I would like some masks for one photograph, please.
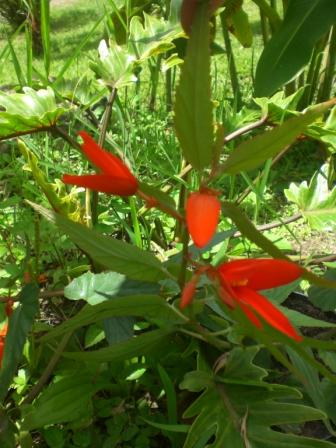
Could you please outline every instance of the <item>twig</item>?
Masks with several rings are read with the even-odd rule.
[[[112,108],[117,94],[117,90],[114,86],[111,91],[108,100],[102,120],[100,133],[98,141],[98,145],[102,147],[104,146],[107,132],[108,125],[111,117],[112,112]],[[98,191],[93,191],[92,196],[92,206],[91,211],[92,225],[96,225],[98,218],[98,195],[99,197]],[[86,191],[87,196],[91,195],[89,188]]]
[[[64,129],[58,126],[55,126],[55,131],[68,143],[73,147],[76,149],[81,150],[81,145],[68,134],[68,133],[64,131]]]
[[[255,227],[259,231],[264,231],[272,229],[287,224],[294,222],[303,217],[301,213],[296,213],[298,214],[293,215],[290,217],[283,220],[265,224]],[[243,236],[242,232],[238,231],[234,233],[232,237],[239,237]]]
[[[266,123],[267,119],[267,115],[262,116],[259,120],[255,122],[238,129],[224,137],[224,143],[227,143],[236,138],[261,126]]]

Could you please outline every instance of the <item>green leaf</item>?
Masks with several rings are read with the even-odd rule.
[[[328,174],[329,166],[328,164],[324,164],[319,171],[315,172],[309,184],[305,181],[298,185],[294,183],[290,184],[289,189],[285,189],[284,193],[288,200],[297,204],[302,214],[307,220],[312,229],[315,229],[321,231],[336,231],[336,185],[330,192],[328,185]]]
[[[109,345],[111,345],[130,339],[133,335],[133,328],[135,321],[134,317],[130,317],[124,316],[126,317],[113,317],[106,319],[104,319],[103,324],[105,335]]]
[[[5,341],[4,354],[0,371],[0,400],[3,400],[7,393],[13,378],[16,372],[18,365],[22,358],[23,348],[28,334],[31,329],[38,310],[38,297],[39,289],[34,284],[27,284],[21,291],[19,300],[19,304],[15,309],[12,315],[9,319],[8,330]]]
[[[272,257],[292,261],[287,256],[260,232],[256,228],[246,215],[234,204],[227,201],[222,201],[222,211],[224,215],[230,218],[241,232],[246,237],[256,244]],[[332,288],[336,288],[336,282],[317,276],[310,271],[302,267],[303,271],[302,277],[317,285]]]
[[[62,356],[68,358],[86,362],[117,362],[148,354],[161,345],[168,339],[168,336],[175,330],[172,328],[165,329],[161,329],[150,331],[123,342],[104,348],[95,351],[87,352],[64,352]]]
[[[171,306],[160,296],[148,295],[139,295],[127,297],[117,298],[103,302],[95,306],[87,305],[81,309],[77,315],[69,319],[49,332],[41,338],[41,342],[46,342],[66,333],[77,329],[81,327],[110,317],[133,316],[137,316],[144,317],[153,322],[166,326],[184,323],[187,319],[176,309]]]
[[[320,286],[313,285],[309,288],[308,293],[309,300],[313,303],[313,305],[324,311],[329,311],[336,312],[336,298],[334,292],[328,288],[324,288]],[[329,270],[325,273],[324,277],[329,280],[336,281],[336,270]]]
[[[150,253],[142,250],[137,247],[125,242],[109,237],[103,235],[80,224],[71,221],[62,216],[29,201],[28,202],[32,207],[50,221],[54,223],[64,232],[69,236],[72,241],[80,247],[83,251],[91,256],[93,260],[105,267],[136,280],[155,282],[159,280],[170,276],[158,259]]]
[[[77,372],[73,371],[71,376],[62,378],[50,385],[37,399],[32,405],[22,407],[23,415],[22,429],[30,431],[34,429],[53,424],[69,422],[85,417],[90,411],[90,407],[91,397],[99,390],[109,385],[98,381],[95,375],[94,379],[91,374]]]
[[[139,62],[166,52],[174,47],[173,40],[178,38],[184,35],[180,25],[165,21],[154,16],[143,13],[144,19],[144,25],[142,25],[142,20],[137,15],[131,18],[130,25],[129,50]]]
[[[95,274],[88,272],[79,277],[75,278],[69,285],[65,287],[64,292],[65,297],[71,300],[83,300],[91,305],[95,305],[113,298],[118,297],[136,295],[142,295],[146,293],[153,294],[160,292],[160,286],[156,284],[129,280],[123,275],[113,272]]]
[[[111,40],[109,43],[109,47],[107,47],[105,40],[101,40],[98,50],[99,54],[99,60],[94,60],[90,61],[90,68],[95,72],[97,76],[105,82],[105,84],[111,86],[109,87],[120,89],[137,81],[137,79],[133,72],[134,64],[134,58],[131,57],[125,48],[119,46]]]
[[[228,27],[229,31],[235,36],[242,46],[246,48],[252,46],[253,40],[253,34],[247,13],[243,10],[242,6],[234,9],[230,15],[226,16],[226,20]]]
[[[191,35],[188,44],[186,57],[183,66],[179,84],[176,90],[175,111],[175,125],[176,133],[186,160],[192,164],[194,168],[200,170],[211,163],[212,158],[213,146],[212,107],[210,85],[210,73],[209,20],[207,12],[207,2],[202,2],[198,7],[192,29]]]
[[[54,210],[71,219],[78,222],[84,222],[84,211],[76,195],[72,193],[68,194],[64,184],[60,182],[52,184],[48,182],[42,170],[39,168],[37,158],[29,148],[19,139],[18,146],[28,165],[34,179],[45,195],[48,201]]]
[[[205,432],[209,433],[209,439],[213,436],[211,447],[218,448],[225,446],[239,448],[250,446],[261,448],[273,448],[286,447],[297,448],[302,447],[331,448],[336,446],[331,443],[276,431],[272,428],[278,425],[294,423],[302,423],[308,421],[324,419],[326,414],[317,409],[289,402],[288,399],[299,399],[302,395],[294,388],[262,382],[261,378],[265,375],[265,371],[253,365],[252,361],[259,348],[254,347],[248,351],[240,350],[232,360],[230,376],[234,379],[240,377],[243,381],[239,384],[229,383],[230,379],[226,375],[226,367],[222,376],[210,372],[196,371],[187,373],[180,387],[193,392],[204,391],[189,407],[183,414],[184,418],[195,418],[189,431],[183,448],[193,448]],[[255,372],[255,385],[251,384],[249,377],[249,370],[251,366],[260,370]]]
[[[290,0],[283,22],[280,28],[273,36],[265,48],[259,60],[256,72],[255,85],[255,96],[268,96],[284,84],[292,79],[304,65],[308,63],[314,46],[319,39],[329,31],[330,27],[336,22],[336,6],[334,0]]]
[[[328,328],[336,326],[336,324],[327,321],[323,321],[312,317],[294,310],[290,309],[280,306],[278,306],[281,312],[286,315],[293,325],[297,326],[308,327]]]
[[[49,128],[54,126],[59,118],[65,113],[66,109],[57,105],[55,99],[54,93],[51,88],[43,89],[36,91],[28,87],[23,88],[24,93],[14,93],[10,94],[0,91],[0,106],[6,109],[5,111],[0,111],[0,140],[6,138],[35,131]]]
[[[187,433],[190,427],[190,425],[176,424],[166,424],[160,423],[143,418],[142,420],[143,420],[148,424],[154,427],[164,431],[178,432],[183,433]]]
[[[335,103],[333,99],[332,101],[320,104],[312,107],[305,112],[284,122],[284,123],[251,139],[246,140],[236,147],[221,167],[222,171],[232,175],[245,171],[251,170],[256,168],[266,161],[266,160],[275,156],[288,145],[294,142],[297,137],[306,130],[307,126],[326,110]]]

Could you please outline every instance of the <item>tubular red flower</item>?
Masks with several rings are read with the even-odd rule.
[[[212,238],[216,230],[220,214],[221,205],[216,195],[209,190],[209,191],[191,193],[187,199],[186,210],[186,219],[188,230],[196,246],[200,248],[206,245]]]
[[[285,260],[271,259],[252,259],[248,260],[238,260],[222,264],[216,269],[219,275],[220,285],[219,293],[222,300],[230,307],[235,308],[238,304],[247,317],[256,327],[261,328],[262,326],[258,316],[262,317],[269,324],[281,332],[298,341],[302,339],[290,322],[269,300],[257,292],[259,290],[273,288],[291,282],[300,277],[302,273],[302,269],[295,264]]]
[[[114,155],[104,150],[95,142],[91,136],[82,130],[79,134],[83,139],[82,150],[91,163],[101,170],[101,174],[77,176],[65,174],[62,179],[64,183],[83,187],[102,192],[124,196],[134,195],[138,188],[138,182],[124,162]]]

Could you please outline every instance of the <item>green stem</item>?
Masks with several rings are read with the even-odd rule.
[[[98,146],[103,147],[104,146],[108,127],[112,112],[112,108],[117,94],[117,90],[114,86],[111,91],[109,96],[108,101],[103,117],[98,142]],[[93,227],[97,223],[98,217],[98,197],[99,193],[97,191],[93,191],[92,195],[91,216]],[[91,195],[90,190],[87,189],[86,192],[88,196],[88,202]]]
[[[223,35],[226,51],[231,83],[233,93],[237,103],[237,109],[240,110],[242,106],[242,99],[239,82],[232,48],[229,33],[227,28],[226,19],[223,11],[220,15]]]
[[[322,82],[319,89],[317,100],[317,102],[321,102],[325,101],[330,98],[333,82],[335,72],[336,58],[336,26],[334,25],[331,29],[328,45],[326,50],[327,52],[325,59],[323,78]]]

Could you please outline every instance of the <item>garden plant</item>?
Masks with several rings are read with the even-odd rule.
[[[335,184],[336,124],[336,0],[110,0],[58,2],[21,0],[0,7],[2,38],[0,42],[0,369],[0,448],[26,447],[181,448],[336,448],[336,188]],[[75,34],[64,38],[69,29]]]

